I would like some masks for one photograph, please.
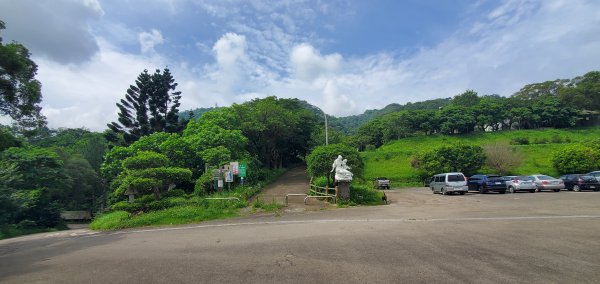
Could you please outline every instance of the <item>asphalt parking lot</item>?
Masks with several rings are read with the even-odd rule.
[[[147,283],[197,282],[208,283],[399,283],[598,283],[600,273],[600,192],[547,192],[504,194],[476,194],[442,196],[424,188],[386,190],[390,204],[385,206],[357,207],[284,214],[277,216],[253,216],[174,227],[150,228],[76,235],[51,235],[0,241],[0,282],[13,283]]]

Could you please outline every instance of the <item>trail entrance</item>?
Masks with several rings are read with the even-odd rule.
[[[260,200],[267,203],[274,201],[285,206],[286,195],[291,194],[288,198],[288,205],[282,209],[287,212],[295,212],[321,210],[330,207],[336,207],[333,204],[313,198],[308,199],[305,205],[304,200],[305,196],[301,196],[309,191],[309,179],[305,167],[298,167],[290,169],[275,181],[264,189],[250,201],[252,202],[258,198]]]

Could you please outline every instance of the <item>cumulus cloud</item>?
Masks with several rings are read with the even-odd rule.
[[[7,27],[3,34],[4,41],[15,40],[27,46],[34,55],[46,57],[64,64],[69,63],[80,63],[91,59],[100,49],[90,29],[89,24],[100,19],[104,13],[98,1],[94,0],[75,1],[71,0],[42,1],[30,0],[21,0],[19,1],[0,1],[0,17],[5,22]]]
[[[301,3],[267,5],[263,2],[234,2],[230,10],[227,5],[213,2],[206,4],[205,9],[214,12],[223,30],[214,37],[196,40],[210,59],[202,62],[174,60],[161,52],[174,45],[177,35],[165,40],[159,30],[115,24],[115,30],[127,35],[127,44],[133,46],[131,53],[123,50],[120,41],[109,42],[88,32],[87,23],[102,14],[100,7],[86,6],[88,2],[64,2],[90,13],[86,20],[68,19],[62,25],[78,23],[85,28],[74,30],[75,38],[85,38],[89,35],[96,46],[82,57],[70,55],[62,59],[50,49],[34,53],[34,59],[40,67],[38,78],[43,84],[43,106],[51,127],[85,127],[102,131],[107,123],[116,119],[116,103],[143,69],[152,70],[169,66],[183,94],[181,109],[219,105],[224,106],[270,95],[303,99],[324,109],[327,113],[338,116],[361,113],[366,109],[380,108],[391,103],[402,103],[453,96],[467,89],[473,89],[482,94],[510,95],[525,84],[560,78],[570,78],[598,68],[600,64],[600,30],[599,3],[592,1],[506,1],[482,15],[465,20],[459,29],[433,46],[422,47],[411,54],[376,51],[361,55],[348,55],[342,50],[330,52],[321,37],[309,33],[301,15],[306,15],[308,19],[319,19],[321,11],[336,11],[333,5],[314,10]],[[34,18],[46,3],[36,1],[32,12]],[[6,10],[0,1],[0,18]],[[7,32],[12,24],[7,20]],[[138,42],[142,53],[137,53]],[[186,10],[178,6],[176,11]],[[161,43],[161,49],[154,50]]]
[[[133,84],[138,75],[145,69],[151,70],[165,66],[165,62],[161,59],[156,57],[150,58],[143,56],[124,53],[119,51],[109,43],[99,39],[99,51],[88,61],[77,66],[60,64],[61,63],[42,57],[33,57],[39,66],[38,78],[42,83],[43,100],[42,105],[42,112],[48,119],[49,127],[84,127],[99,131],[106,128],[106,124],[117,119],[117,110],[115,103],[123,98],[129,85]]]
[[[304,80],[313,80],[320,76],[332,74],[337,71],[342,60],[342,56],[338,54],[334,54],[323,56],[310,45],[305,43],[294,47],[291,52],[290,59],[291,64],[294,69],[294,72],[297,77]]]
[[[159,44],[162,44],[164,41],[163,37],[160,31],[156,30],[157,29],[153,29],[149,32],[144,32],[140,33],[138,37],[140,45],[141,51],[143,53],[149,53],[153,54],[156,53],[154,47]]]

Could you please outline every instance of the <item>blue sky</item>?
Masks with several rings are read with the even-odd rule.
[[[16,40],[26,45],[39,67],[38,78],[43,84],[43,111],[52,127],[84,127],[102,131],[107,123],[116,119],[115,103],[123,97],[127,88],[144,69],[170,68],[183,94],[182,109],[228,105],[270,95],[300,98],[324,109],[327,113],[338,116],[357,114],[392,103],[404,103],[453,96],[469,89],[485,94],[511,95],[525,84],[575,76],[600,68],[600,2],[591,0],[497,1],[436,0],[368,1],[328,1],[290,0],[286,1],[232,0],[135,0],[121,1],[83,0],[0,0],[0,18],[6,22],[7,29],[1,33],[5,41]]]

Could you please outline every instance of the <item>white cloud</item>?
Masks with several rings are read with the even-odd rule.
[[[338,69],[342,60],[342,56],[338,54],[334,54],[323,56],[310,45],[305,43],[294,47],[291,52],[290,58],[291,64],[294,69],[294,72],[297,77],[304,80],[313,80],[318,77],[335,73]]]
[[[19,1],[0,1],[0,17],[6,24],[6,29],[3,33],[3,38],[8,41],[15,40],[27,46],[34,55],[46,57],[64,64],[79,63],[89,60],[99,49],[89,25],[99,20],[105,14],[97,0],[85,0],[81,1],[65,0],[47,1],[21,0]]]
[[[388,104],[412,102],[455,95],[467,89],[473,89],[483,94],[509,95],[525,84],[560,78],[570,78],[598,68],[600,64],[600,7],[596,1],[556,1],[507,1],[476,20],[468,19],[457,31],[434,46],[424,47],[414,54],[401,56],[392,52],[375,51],[363,56],[345,55],[343,51],[322,53],[318,45],[325,40],[307,30],[304,23],[319,17],[319,11],[332,13],[337,9],[332,5],[315,10],[301,3],[267,5],[263,2],[233,2],[231,9],[218,3],[200,3],[208,11],[213,11],[224,31],[219,38],[195,40],[202,52],[214,56],[210,62],[177,62],[154,49],[160,43],[166,51],[178,35],[166,40],[158,29],[139,33],[139,28],[116,24],[109,28],[127,35],[126,45],[138,40],[143,54],[126,53],[116,41],[109,43],[95,35],[92,44],[98,48],[76,67],[59,58],[35,52],[33,58],[39,66],[38,78],[43,84],[43,106],[51,127],[85,127],[102,131],[107,123],[116,119],[117,103],[142,70],[162,69],[168,64],[183,95],[181,109],[219,105],[224,106],[270,95],[300,98],[320,107],[330,114],[339,116],[360,113],[366,109],[381,108]],[[249,17],[246,9],[267,13]],[[98,17],[99,10],[85,6],[89,13]]]
[[[164,41],[163,37],[160,31],[156,30],[157,29],[153,29],[149,32],[143,32],[138,35],[141,51],[143,53],[149,53],[153,54],[156,53],[154,47],[159,44],[162,44]]]
[[[145,69],[153,70],[157,68],[161,68],[166,65],[160,58],[154,57],[150,58],[142,56],[123,53],[101,39],[98,42],[100,51],[88,61],[77,66],[71,65],[65,65],[42,57],[33,59],[39,64],[38,79],[42,82],[43,106],[43,114],[48,117],[49,127],[84,127],[99,131],[105,129],[108,122],[117,120],[117,108],[114,104],[123,98],[129,85],[133,84],[138,75]]]

